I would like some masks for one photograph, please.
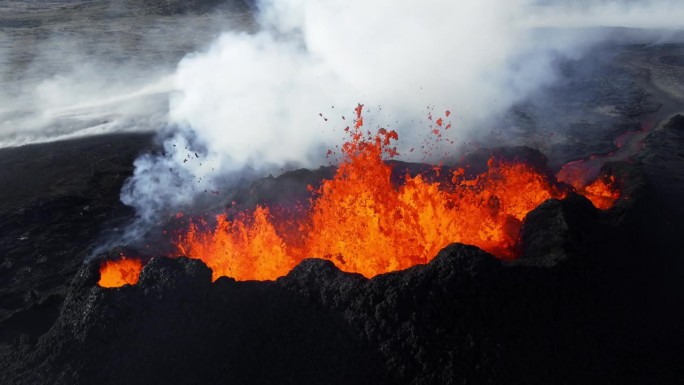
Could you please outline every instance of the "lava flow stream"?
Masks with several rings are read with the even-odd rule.
[[[304,258],[313,257],[331,260],[340,269],[369,277],[429,262],[446,245],[457,242],[475,245],[502,259],[516,258],[515,246],[522,222],[527,213],[549,198],[564,198],[564,193],[549,178],[525,163],[489,159],[487,171],[473,178],[466,178],[463,169],[455,170],[446,182],[429,182],[421,175],[406,175],[404,183],[398,187],[391,182],[392,168],[382,159],[398,154],[392,144],[397,138],[396,132],[382,129],[375,135],[362,131],[363,122],[360,104],[356,111],[355,127],[347,130],[351,138],[342,147],[343,158],[332,180],[324,180],[319,189],[311,188],[313,195],[309,209],[299,215],[297,221],[280,221],[272,216],[268,207],[259,206],[252,212],[242,212],[231,220],[224,214],[218,216],[216,226],[212,229],[202,222],[191,223],[189,229],[174,240],[178,255],[203,260],[213,271],[213,280],[225,275],[240,280],[272,280],[285,275]],[[596,196],[597,207],[606,208],[614,203],[618,196],[611,180],[600,180],[582,190]]]
[[[104,261],[100,267],[100,279],[97,283],[102,287],[110,288],[113,287],[119,287],[128,284],[136,284],[139,278],[139,274],[142,269],[142,263],[140,259],[128,258],[122,255],[121,254],[121,259],[112,261]]]

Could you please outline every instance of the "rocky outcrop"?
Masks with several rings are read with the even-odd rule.
[[[598,211],[587,198],[571,192],[565,200],[549,199],[527,215],[523,224],[520,235],[521,263],[531,263],[542,266],[552,266],[572,255],[582,255],[586,253],[593,233],[600,231],[597,219],[599,215]]]
[[[610,383],[675,383],[684,373],[678,361],[672,360],[674,342],[662,343],[663,329],[644,327],[665,314],[648,304],[656,293],[633,284],[639,264],[615,262],[628,256],[631,246],[614,236],[618,221],[598,212],[584,197],[572,195],[565,199],[548,201],[528,215],[521,239],[527,258],[515,263],[505,263],[473,246],[454,244],[443,249],[430,263],[369,279],[341,271],[329,261],[308,259],[296,266],[287,276],[269,282],[240,282],[224,277],[212,283],[210,270],[200,261],[183,258],[154,258],[143,268],[138,284],[109,290],[98,287],[98,261],[84,264],[72,282],[56,323],[37,341],[20,342],[0,350],[0,365],[3,383],[111,384],[166,383],[351,384],[550,383],[562,378],[563,383],[605,382]],[[682,335],[666,333],[675,343]]]
[[[83,260],[100,239],[117,234],[134,215],[133,211],[122,204],[119,199],[120,186],[132,172],[132,163],[139,153],[153,147],[151,134],[129,134],[125,135],[104,135],[69,141],[0,149],[0,178],[6,187],[0,190],[0,283],[0,344],[9,343],[17,339],[28,341],[46,332],[55,321],[72,279],[81,266]]]
[[[82,264],[69,285],[51,296],[41,292],[23,311],[15,311],[2,323],[4,344],[0,344],[0,382],[4,384],[88,384],[189,383],[328,384],[371,383],[375,384],[482,383],[594,383],[676,383],[684,375],[678,350],[684,341],[676,289],[670,248],[665,225],[657,221],[659,200],[644,187],[646,183],[632,165],[611,163],[605,169],[627,183],[621,191],[626,195],[617,208],[601,213],[584,197],[571,193],[563,200],[548,200],[527,215],[520,236],[521,259],[505,263],[473,246],[454,244],[443,249],[430,263],[369,279],[341,271],[329,261],[310,259],[299,264],[288,275],[271,282],[239,282],[225,277],[211,283],[211,272],[202,262],[185,258],[154,258],[147,262],[136,285],[112,289],[98,287],[99,261]],[[265,178],[235,196],[241,205],[247,206],[279,197],[276,191],[300,197],[308,184],[333,170],[328,168],[315,171],[300,170],[275,178]],[[476,153],[469,159],[470,173],[492,156],[521,157],[543,169],[546,159],[534,150],[520,148]],[[403,168],[419,170],[419,164],[399,164]],[[82,207],[85,203],[77,200],[70,207]],[[122,250],[112,250],[110,258]]]
[[[680,130],[680,131],[684,130],[684,116],[677,114],[668,121],[663,127],[667,129]]]

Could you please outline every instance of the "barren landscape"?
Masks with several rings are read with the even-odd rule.
[[[127,184],[140,168],[140,159],[165,159],[179,141],[165,131],[173,87],[162,81],[185,55],[202,50],[228,25],[246,34],[255,32],[254,5],[241,2],[139,2],[11,1],[0,6],[0,183],[0,382],[4,384],[270,383],[285,384],[574,383],[677,384],[684,375],[684,256],[680,241],[684,228],[684,46],[681,29],[663,36],[662,31],[601,27],[606,38],[574,57],[559,57],[551,63],[556,77],[498,113],[493,109],[487,126],[447,146],[448,154],[439,160],[385,159],[394,191],[419,180],[444,188],[478,189],[474,180],[497,164],[524,164],[550,184],[551,195],[518,220],[507,218],[503,229],[514,243],[498,248],[472,242],[445,243],[435,255],[401,269],[385,265],[373,275],[351,268],[357,261],[343,254],[309,255],[283,274],[267,279],[252,279],[261,262],[249,261],[248,278],[216,274],[219,262],[191,254],[200,246],[178,248],[200,217],[206,219],[207,240],[218,233],[215,215],[223,213],[234,224],[260,207],[271,208],[271,222],[290,252],[294,247],[279,220],[280,208],[317,209],[327,182],[353,178],[335,173],[377,146],[379,152],[392,149],[373,137],[371,119],[382,108],[365,106],[333,106],[348,118],[323,124],[339,124],[339,144],[359,145],[344,161],[306,168],[290,162],[270,170],[249,169],[201,191],[191,201],[160,208],[151,221],[141,221],[140,205],[121,203]],[[78,57],[99,57],[112,72],[99,83],[73,91],[64,85],[88,72],[62,72]],[[142,261],[133,284],[101,287],[104,261],[119,261],[123,255]],[[89,95],[72,103],[40,99],[51,81],[75,95]],[[603,208],[587,188],[594,180],[613,181],[611,203]],[[209,157],[188,143],[179,164],[208,162]],[[503,211],[504,193],[495,189],[486,203],[486,213]],[[443,132],[450,112],[429,112],[429,128]],[[139,92],[121,85],[124,74],[144,85],[153,77],[155,85]],[[90,97],[99,89],[107,98]]]

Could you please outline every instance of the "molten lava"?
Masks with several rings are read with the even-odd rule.
[[[591,201],[596,208],[604,210],[611,208],[620,197],[621,193],[617,187],[615,177],[611,175],[611,176],[600,177],[593,182],[586,186],[581,186],[577,189],[578,193],[582,194]]]
[[[391,182],[392,168],[382,158],[398,155],[391,143],[397,139],[397,132],[381,129],[375,136],[363,132],[361,110],[359,106],[354,127],[347,130],[351,139],[341,148],[344,156],[333,179],[324,181],[314,193],[310,207],[295,224],[279,223],[265,207],[259,207],[252,213],[242,213],[231,221],[224,215],[218,216],[216,228],[207,231],[206,223],[192,223],[187,233],[180,235],[175,243],[179,254],[203,260],[214,272],[214,279],[225,275],[240,280],[257,280],[274,279],[285,274],[303,259],[310,257],[329,259],[343,271],[359,273],[368,277],[429,262],[440,249],[453,242],[473,244],[504,259],[515,258],[515,246],[522,221],[527,213],[549,198],[562,198],[563,194],[543,175],[529,165],[490,159],[487,172],[468,180],[462,168],[454,172],[450,182],[429,182],[421,175],[406,175],[403,185],[397,186]]]
[[[217,216],[215,227],[204,221],[191,221],[189,229],[173,240],[178,254],[201,260],[213,270],[213,280],[226,276],[241,280],[273,280],[286,274],[304,258],[314,257],[331,260],[342,271],[359,273],[369,277],[429,262],[442,248],[455,241],[475,245],[502,259],[516,258],[516,244],[523,219],[532,210],[549,198],[564,198],[564,193],[549,178],[525,163],[489,159],[485,173],[467,179],[464,169],[458,169],[441,182],[429,182],[424,175],[405,175],[403,184],[398,186],[391,181],[392,167],[382,159],[397,156],[397,148],[390,146],[398,137],[396,132],[381,128],[376,135],[362,131],[363,121],[359,104],[354,127],[345,129],[350,138],[342,147],[343,158],[333,178],[323,181],[319,189],[309,188],[313,193],[309,208],[299,213],[294,221],[275,218],[267,207],[258,206],[253,212],[242,212],[230,219],[224,214]],[[619,196],[613,179],[598,180],[586,186],[575,186],[577,191],[587,196],[599,208],[610,208]],[[103,281],[112,282],[134,283],[130,277],[136,271],[102,265]]]
[[[269,280],[287,274],[297,262],[289,257],[286,246],[271,222],[268,208],[258,207],[251,215],[241,214],[237,220],[229,221],[225,215],[217,215],[217,223],[214,231],[206,231],[206,223],[191,224],[190,228],[187,233],[182,236],[176,244],[180,254],[202,260],[213,272],[213,280],[224,275],[238,279]]]
[[[100,267],[100,279],[98,282],[98,286],[109,288],[122,286],[126,284],[135,285],[138,281],[140,272],[142,269],[142,263],[139,259],[129,258],[122,255],[121,259],[117,260],[111,260],[103,261]]]
[[[611,208],[620,197],[621,193],[617,185],[616,178],[612,175],[606,175],[600,176],[592,182],[588,183],[585,181],[587,173],[598,173],[598,170],[585,170],[582,162],[573,162],[565,165],[556,175],[557,180],[569,184],[574,188],[576,192],[588,198],[596,208],[603,210]]]
[[[490,160],[488,170],[474,179],[467,180],[463,177],[464,171],[459,169],[453,173],[451,183],[426,182],[420,174],[414,177],[407,175],[402,186],[396,187],[390,182],[391,167],[381,160],[382,146],[376,140],[375,144],[347,152],[348,159],[341,164],[334,178],[323,183],[313,204],[309,218],[303,227],[306,234],[304,248],[291,253],[297,259],[313,256],[332,260],[343,271],[356,272],[368,277],[428,262],[444,247],[453,242],[472,244],[505,259],[515,258],[514,249],[522,219],[526,214],[548,198],[561,198],[562,194],[540,174],[525,164],[514,164]]]

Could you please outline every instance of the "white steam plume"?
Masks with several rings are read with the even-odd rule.
[[[86,43],[83,37],[65,37],[57,33],[42,41],[38,41],[29,47],[24,55],[30,58],[24,65],[20,55],[6,52],[4,62],[0,68],[0,147],[13,146],[106,132],[131,131],[158,126],[165,122],[168,96],[171,89],[173,68],[151,68],[136,64],[129,60],[122,62],[106,55],[117,56],[109,52],[100,56],[85,53],[83,47]],[[8,46],[16,52],[21,44],[17,39],[0,34],[0,44]],[[115,50],[116,41],[101,44]],[[29,32],[24,32],[28,39],[37,39]]]
[[[224,28],[249,28],[251,21],[241,19],[240,15],[228,15],[221,13],[202,15],[179,15],[173,18],[132,13],[126,16],[110,13],[103,2],[83,4],[76,9],[73,4],[44,3],[34,9],[20,2],[14,2],[4,7],[0,5],[0,147],[4,147],[104,133],[128,131],[154,131],[168,121],[168,98],[173,85],[172,76],[179,59],[189,52],[204,46]]]
[[[425,122],[428,106],[438,113],[451,109],[454,128],[448,134],[460,140],[484,126],[486,119],[500,113],[536,89],[555,80],[553,61],[560,55],[579,55],[586,46],[603,38],[594,32],[568,34],[539,31],[537,27],[595,27],[604,26],[669,27],[684,10],[676,1],[628,1],[584,2],[523,0],[411,1],[380,0],[369,2],[354,0],[263,0],[258,2],[260,31],[252,34],[224,32],[207,50],[186,57],[179,64],[173,80],[175,90],[170,99],[170,130],[166,132],[165,156],[146,156],[137,160],[135,174],[122,190],[122,202],[135,207],[142,218],[151,219],[160,209],[190,203],[197,193],[219,188],[219,178],[247,168],[265,171],[286,164],[315,166],[321,163],[325,148],[340,141],[341,115],[349,115],[358,101],[373,106],[374,124],[397,129],[404,145],[399,149],[404,155],[422,133],[415,127]],[[318,114],[331,118],[326,124]]]
[[[566,0],[562,1],[539,1],[528,15],[530,26],[561,28],[616,27],[643,28],[647,29],[658,28],[676,28],[681,29],[684,25],[682,21],[684,16],[684,3],[679,0],[579,0],[573,1]],[[554,6],[548,6],[550,2]]]

